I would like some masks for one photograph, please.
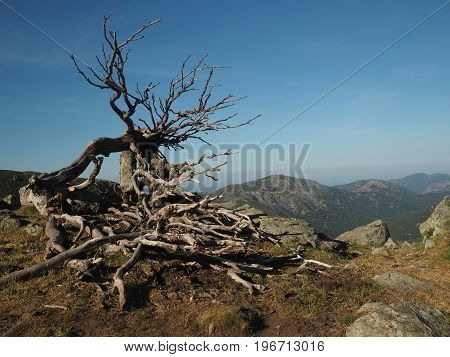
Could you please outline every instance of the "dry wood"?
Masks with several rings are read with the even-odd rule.
[[[130,90],[126,74],[129,52],[128,46],[143,37],[143,33],[162,20],[151,21],[121,42],[116,32],[108,30],[110,15],[104,17],[103,34],[105,45],[97,59],[100,70],[81,68],[76,59],[72,56],[76,69],[88,84],[110,93],[109,104],[114,113],[125,124],[126,132],[118,138],[99,138],[91,141],[70,165],[50,173],[32,177],[29,183],[30,197],[41,215],[49,217],[46,227],[48,260],[16,272],[0,277],[0,284],[36,276],[65,262],[82,275],[91,274],[97,264],[103,261],[102,255],[107,248],[117,245],[117,250],[129,257],[128,261],[116,270],[111,280],[113,288],[119,292],[119,304],[122,309],[127,305],[125,276],[142,259],[149,255],[155,260],[201,266],[225,274],[237,283],[243,285],[251,293],[262,290],[263,286],[252,282],[251,276],[275,276],[276,268],[288,264],[301,264],[298,270],[313,269],[323,272],[333,267],[327,264],[293,255],[271,257],[261,254],[254,254],[251,260],[246,254],[250,245],[264,240],[278,245],[278,238],[263,234],[251,218],[241,212],[226,209],[212,203],[220,197],[204,197],[180,188],[185,182],[198,182],[198,176],[204,176],[217,181],[216,174],[225,164],[212,162],[229,155],[231,151],[203,155],[195,162],[170,164],[161,152],[162,147],[174,150],[183,149],[183,143],[193,139],[206,142],[204,134],[215,131],[240,127],[252,123],[257,117],[238,123],[231,122],[237,114],[217,115],[232,107],[242,99],[229,95],[215,100],[213,93],[217,85],[213,83],[213,75],[220,68],[207,65],[204,57],[194,64],[189,56],[182,64],[179,72],[170,82],[165,98],[156,94],[157,84],[150,81],[143,89]],[[103,157],[130,150],[137,165],[130,174],[132,191],[123,196],[130,196],[123,204],[109,207],[97,215],[60,213],[61,203],[71,193],[84,190],[94,184],[102,168]],[[77,185],[70,183],[82,174],[92,162],[94,169],[87,180]],[[181,110],[181,104],[189,94],[198,94],[192,106]],[[138,111],[147,113],[146,119],[135,119]]]

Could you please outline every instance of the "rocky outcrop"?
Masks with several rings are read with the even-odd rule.
[[[425,240],[446,231],[450,231],[450,196],[446,196],[436,207],[434,211],[430,217],[423,223],[418,227]]]
[[[280,238],[283,245],[296,248],[300,245],[306,245],[310,244],[311,246],[316,247],[318,243],[319,239],[318,233],[308,222],[291,218],[273,217],[262,217],[260,220],[260,227],[262,231]]]
[[[330,239],[325,235],[319,232],[309,223],[305,221],[292,218],[287,218],[275,216],[269,216],[262,211],[247,204],[236,209],[239,213],[247,215],[254,223],[258,225],[261,231],[280,239],[284,247],[291,251],[297,251],[312,247],[337,253],[342,253],[346,251],[348,246],[347,243]]]
[[[374,279],[377,283],[387,288],[392,289],[398,291],[405,292],[409,293],[422,290],[423,291],[429,290],[433,287],[430,284],[417,279],[405,274],[398,272],[392,271],[394,272],[388,272],[375,276]]]
[[[381,245],[385,243],[390,236],[390,234],[387,226],[382,220],[377,220],[373,222],[364,226],[358,227],[350,231],[343,233],[335,239],[357,245],[365,245],[372,244]]]
[[[369,303],[362,306],[358,313],[363,316],[359,317],[353,324],[348,327],[346,335],[350,337],[446,337],[450,335],[450,324],[444,312],[423,303],[417,302],[402,302],[388,305],[380,303]]]
[[[260,225],[260,229],[264,232],[280,238],[282,244],[290,250],[296,251],[310,247],[337,252],[342,252],[347,249],[347,244],[343,242],[332,240],[315,230],[313,226],[306,221],[290,218],[263,216],[259,217]]]

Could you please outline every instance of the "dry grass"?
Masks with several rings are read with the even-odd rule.
[[[449,279],[448,238],[443,237],[436,248],[423,255],[420,247],[403,248],[392,252],[392,258],[385,258],[368,254],[351,261],[330,253],[314,250],[308,252],[307,257],[321,260],[339,267],[329,276],[315,273],[264,278],[257,281],[267,288],[259,295],[249,296],[246,290],[222,276],[209,271],[200,270],[187,274],[183,271],[169,270],[157,275],[158,267],[142,262],[127,278],[132,305],[129,311],[119,312],[116,307],[116,296],[108,291],[103,294],[91,284],[78,282],[69,270],[62,268],[53,270],[44,276],[29,281],[12,284],[0,290],[0,335],[11,336],[240,336],[248,335],[269,336],[344,336],[346,327],[355,319],[355,313],[362,304],[372,301],[390,302],[411,299],[420,300],[449,311],[448,293]],[[3,232],[0,239],[0,267],[2,274],[15,267],[24,267],[41,260],[45,244],[45,239],[28,237],[22,228],[15,232]],[[385,290],[373,283],[371,276],[390,270],[400,271],[431,283],[436,287],[431,291],[412,296]],[[121,263],[120,257],[113,257],[108,261],[113,267]],[[67,310],[44,307],[47,305],[67,306]]]
[[[412,246],[398,249],[389,249],[391,257],[376,256],[372,255],[366,250],[366,254],[354,260],[351,265],[353,270],[357,273],[368,277],[384,273],[390,271],[397,271],[409,275],[418,279],[432,284],[433,289],[429,291],[418,292],[414,294],[402,294],[396,293],[398,300],[406,300],[410,299],[422,301],[445,311],[450,311],[450,261],[448,257],[450,249],[450,234],[438,236],[435,240],[436,246],[424,253],[424,249],[422,244]]]

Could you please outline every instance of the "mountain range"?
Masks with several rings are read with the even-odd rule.
[[[411,241],[420,239],[420,235],[417,225],[423,222],[431,213],[435,205],[441,201],[448,193],[446,181],[450,182],[450,175],[441,175],[442,182],[435,180],[436,175],[421,175],[412,179],[408,177],[403,179],[387,181],[379,180],[360,180],[349,184],[329,187],[314,181],[278,175],[271,176],[242,184],[227,186],[213,193],[222,195],[221,201],[229,207],[237,207],[247,204],[271,214],[302,219],[306,220],[323,233],[331,237],[335,237],[340,234],[355,227],[369,223],[377,219],[382,219],[387,223],[394,239]],[[415,191],[406,187],[410,187],[412,181]]]
[[[382,219],[387,223],[394,239],[411,241],[420,239],[420,234],[417,226],[428,218],[436,204],[440,202],[445,195],[450,194],[450,175],[444,174],[436,174],[430,175],[419,173],[399,179],[386,181],[380,180],[362,180],[343,185],[331,187],[323,185],[315,181],[277,175],[269,176],[265,178],[241,184],[227,186],[213,193],[223,195],[222,202],[229,207],[235,208],[247,204],[274,215],[303,219],[309,222],[320,231],[331,237],[335,237],[346,231],[371,222],[377,219]],[[34,172],[24,172],[4,170],[0,170],[0,198],[17,191],[21,187],[27,184],[29,178]]]
[[[424,173],[417,173],[399,179],[389,180],[393,183],[403,187],[409,190],[420,194],[424,194],[434,192],[441,192],[450,191],[450,175],[446,174],[436,174],[428,175]]]

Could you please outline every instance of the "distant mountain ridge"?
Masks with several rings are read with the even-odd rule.
[[[424,194],[418,194],[392,182],[379,180],[363,180],[344,185],[329,187],[313,181],[278,175],[274,175],[258,180],[237,185],[231,185],[214,192],[223,196],[222,201],[231,207],[237,207],[244,204],[249,204],[271,214],[303,219],[309,222],[318,229],[332,238],[348,230],[371,222],[377,219],[383,219],[388,225],[394,238],[402,240],[411,240],[418,239],[420,235],[417,227],[431,212],[434,206],[446,195],[442,192],[435,192]]]
[[[222,194],[227,205],[233,207],[249,204],[270,214],[303,219],[309,222],[320,231],[333,238],[346,231],[371,222],[379,218],[385,221],[388,225],[394,238],[402,240],[412,240],[420,238],[417,224],[421,223],[427,219],[432,212],[434,207],[450,192],[450,175],[442,174],[415,174],[400,179],[387,181],[379,180],[362,180],[343,185],[329,187],[314,181],[278,175],[271,176],[242,184],[227,186],[211,194]],[[0,170],[0,198],[17,191],[21,187],[27,185],[29,177],[35,172],[24,172],[5,170]]]
[[[18,191],[22,187],[28,184],[29,179],[35,172],[28,171],[24,172],[8,170],[0,170],[0,199],[6,196]]]
[[[438,173],[430,175],[423,173],[417,173],[399,179],[389,180],[389,182],[396,184],[416,193],[423,194],[434,192],[446,192],[450,191],[450,175],[446,174],[440,174]]]

